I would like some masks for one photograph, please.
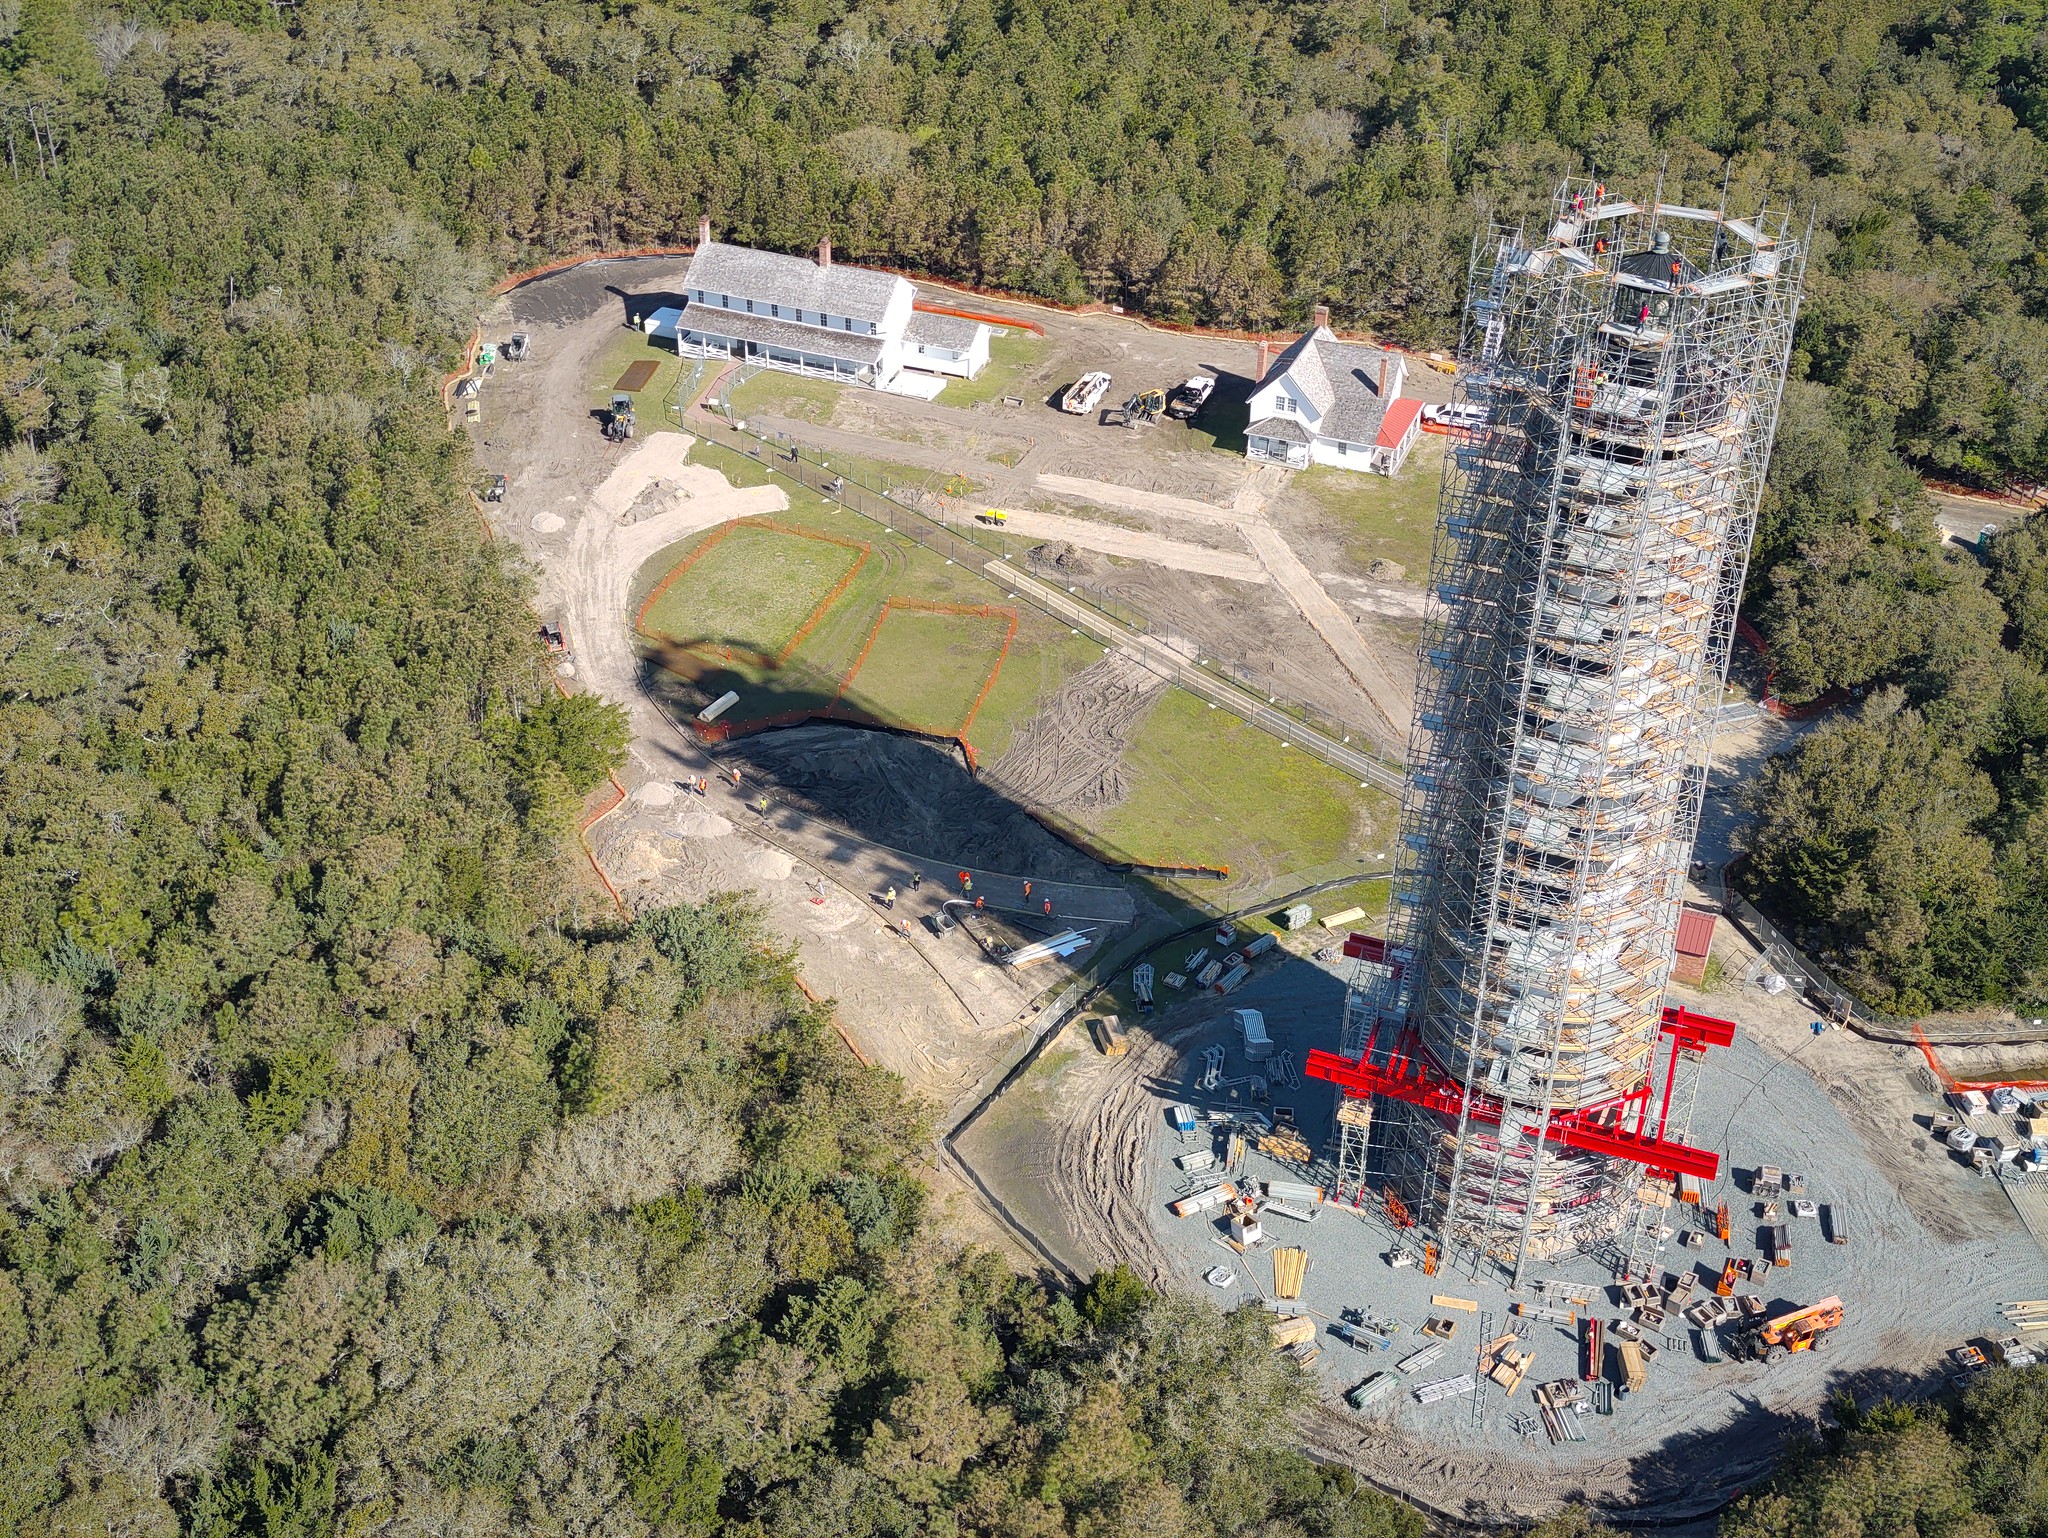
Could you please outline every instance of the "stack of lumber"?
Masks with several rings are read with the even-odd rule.
[[[1310,1146],[1296,1131],[1282,1127],[1259,1135],[1258,1150],[1270,1157],[1287,1162],[1302,1164],[1309,1163],[1313,1155]]]
[[[1299,1298],[1307,1267],[1308,1255],[1304,1249],[1283,1246],[1273,1252],[1274,1293],[1276,1297],[1290,1300]]]
[[[2048,1300],[2030,1300],[2005,1303],[2001,1305],[2002,1316],[2008,1327],[2024,1332],[2029,1331],[2048,1330]]]

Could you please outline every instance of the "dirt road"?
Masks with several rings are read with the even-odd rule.
[[[1247,522],[1263,522],[1256,512],[1249,514],[1189,497],[1160,493],[1106,481],[1061,474],[1041,473],[1035,478],[1038,486],[1061,497],[1099,505],[1221,524],[1236,528]]]
[[[777,806],[773,825],[752,810],[753,783],[734,791],[706,751],[671,722],[647,692],[630,628],[636,579],[678,541],[717,522],[787,506],[778,487],[733,488],[717,472],[690,462],[687,435],[657,431],[623,447],[604,442],[590,410],[599,364],[640,293],[666,291],[680,277],[683,263],[653,262],[574,270],[518,290],[486,322],[486,336],[525,329],[534,335],[534,361],[500,366],[484,394],[478,460],[509,477],[508,499],[490,509],[497,533],[535,562],[540,612],[565,623],[577,684],[627,707],[633,733],[622,805],[590,829],[592,850],[631,908],[704,898],[719,890],[750,890],[763,900],[771,927],[798,948],[800,972],[816,994],[836,999],[840,1021],[869,1057],[899,1073],[914,1092],[944,1106],[969,1089],[1027,1028],[1029,998],[1045,980],[1004,978],[968,947],[948,947],[921,929],[906,940],[870,896],[903,876],[888,850],[839,836],[795,807]],[[705,798],[678,788],[708,778]]]
[[[1141,531],[1123,529],[1096,521],[1024,509],[1003,509],[1008,531],[1036,538],[1058,540],[1100,553],[1151,563],[1168,569],[1256,584],[1269,583],[1272,579],[1264,564],[1256,557],[1192,544]],[[964,521],[959,515],[952,515],[950,521]]]
[[[1397,752],[1406,742],[1413,700],[1400,689],[1389,670],[1358,632],[1356,626],[1302,562],[1279,532],[1264,524],[1248,523],[1242,529],[1255,554],[1366,695],[1384,723],[1385,741]]]

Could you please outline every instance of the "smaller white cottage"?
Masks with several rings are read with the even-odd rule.
[[[673,341],[681,353],[702,356],[729,356],[791,372],[829,377],[897,393],[931,397],[951,377],[973,378],[989,360],[990,326],[970,318],[917,309],[913,284],[895,275],[833,262],[831,240],[820,240],[815,259],[756,250],[711,240],[709,218],[700,223],[699,241],[684,281],[687,303],[655,311],[644,323],[649,334]]]
[[[1328,308],[1318,306],[1315,325],[1265,368],[1251,396],[1246,456],[1255,461],[1302,469],[1312,463],[1392,475],[1398,472],[1420,433],[1421,402],[1402,397],[1407,365],[1400,355],[1366,345],[1341,341],[1328,327]]]
[[[906,367],[968,379],[974,378],[989,361],[991,328],[986,324],[964,317],[919,308],[913,312],[906,329]]]

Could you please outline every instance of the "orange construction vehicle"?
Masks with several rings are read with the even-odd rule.
[[[1844,1309],[1840,1297],[1829,1297],[1816,1304],[1773,1317],[1755,1328],[1748,1338],[1750,1353],[1754,1358],[1769,1363],[1776,1363],[1792,1352],[1824,1348],[1832,1331],[1843,1323]]]

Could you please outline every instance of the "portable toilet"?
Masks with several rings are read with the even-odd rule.
[[[1254,1009],[1238,1009],[1233,1012],[1233,1017],[1242,1035],[1246,1057],[1252,1062],[1263,1061],[1271,1055],[1272,1043],[1267,1032],[1262,1012]]]

